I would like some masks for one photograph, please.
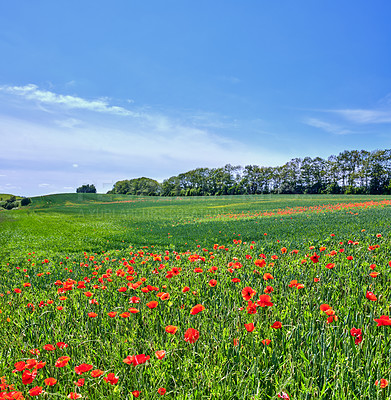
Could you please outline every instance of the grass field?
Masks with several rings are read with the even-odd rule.
[[[391,303],[390,271],[391,265],[391,196],[247,196],[188,198],[141,198],[122,195],[60,194],[33,198],[31,205],[22,209],[0,212],[0,375],[3,379],[0,398],[27,398],[139,399],[275,399],[280,398],[303,399],[389,399],[391,391],[384,380],[391,380],[391,323],[389,319]]]

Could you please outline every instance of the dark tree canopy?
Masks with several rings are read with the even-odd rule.
[[[96,193],[96,187],[92,184],[88,184],[84,185],[80,186],[82,187],[77,188],[76,193]]]
[[[326,159],[319,157],[295,158],[281,166],[273,167],[255,165],[235,166],[229,164],[219,168],[198,168],[166,179],[160,184],[156,181],[145,177],[117,182],[110,193],[116,193],[138,195],[187,196],[225,195],[246,194],[263,194],[267,193],[286,194],[391,194],[391,149],[370,151],[362,150],[343,151],[338,156],[332,155]]]

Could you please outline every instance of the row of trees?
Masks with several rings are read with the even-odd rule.
[[[21,206],[25,206],[30,204],[32,199],[24,197],[19,199],[18,199],[14,196],[10,196],[10,197],[4,200],[2,199],[4,198],[0,198],[0,208],[7,209],[5,210],[10,210],[14,208],[17,208]]]
[[[117,182],[109,193],[144,195],[183,196],[223,195],[246,194],[264,194],[268,193],[291,194],[391,194],[391,149],[371,151],[361,150],[344,151],[337,156],[333,155],[325,159],[317,157],[294,158],[282,166],[268,167],[255,165],[233,166],[229,164],[219,168],[198,168],[166,179],[160,184],[156,181],[145,177]]]

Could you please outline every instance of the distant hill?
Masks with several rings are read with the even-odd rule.
[[[4,194],[0,193],[0,201],[4,201],[9,199],[10,198],[14,196],[17,200],[23,199],[21,198],[23,197],[13,195],[11,194]]]

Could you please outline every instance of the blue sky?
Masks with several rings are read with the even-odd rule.
[[[316,156],[327,157],[347,149],[366,149],[391,148],[391,3],[387,0],[324,1],[304,0],[290,1],[242,0],[165,0],[65,1],[21,0],[0,3],[0,192],[32,196],[47,193],[72,192],[83,183],[94,183],[99,192],[107,192],[117,180],[146,176],[159,180],[199,167],[218,167],[227,164],[280,166],[294,157]]]

